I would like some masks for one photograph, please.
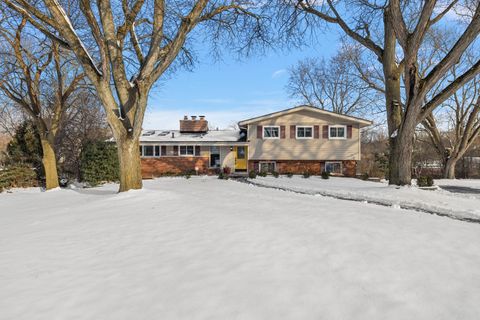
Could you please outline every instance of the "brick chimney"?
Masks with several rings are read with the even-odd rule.
[[[184,116],[184,120],[180,120],[180,132],[183,133],[206,133],[208,130],[208,122],[205,118],[205,116],[199,116],[199,119],[197,119],[197,116],[191,116],[191,120],[186,116]]]

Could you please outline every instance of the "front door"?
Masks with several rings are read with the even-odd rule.
[[[247,169],[247,146],[236,146],[235,148],[234,146],[235,160],[235,171],[246,171]]]

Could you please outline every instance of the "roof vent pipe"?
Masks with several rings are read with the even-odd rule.
[[[175,138],[175,133],[173,132],[171,132],[171,137],[174,138]]]

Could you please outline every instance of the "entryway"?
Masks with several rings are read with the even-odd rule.
[[[246,172],[247,170],[247,161],[248,147],[246,146],[236,146],[234,147],[235,165],[235,172]]]

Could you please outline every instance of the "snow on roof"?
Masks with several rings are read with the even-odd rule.
[[[144,130],[140,138],[140,142],[169,142],[173,143],[178,142],[237,142],[243,137],[239,131],[233,130],[212,130],[205,133],[182,133],[178,130]]]

